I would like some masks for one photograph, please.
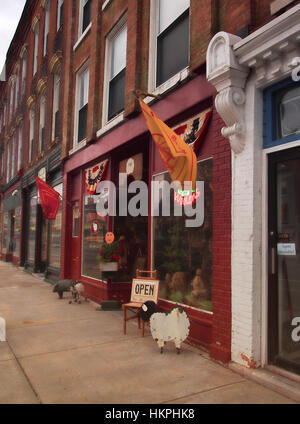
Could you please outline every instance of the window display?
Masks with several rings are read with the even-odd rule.
[[[17,207],[15,210],[15,214],[14,231],[14,235],[13,252],[14,256],[19,257],[20,253],[20,241],[21,221],[21,207]]]
[[[36,227],[36,214],[37,200],[37,196],[35,193],[30,199],[29,208],[28,212],[29,216],[28,222],[29,220],[28,231],[28,245],[27,256],[27,260],[31,262],[34,262],[35,258],[35,249]]]
[[[212,178],[213,160],[209,159],[198,163],[197,168],[197,181],[204,181],[204,222],[202,226],[198,227],[185,227],[186,216],[183,212],[181,216],[174,216],[174,202],[171,208],[171,212],[170,216],[161,216],[153,217],[153,269],[157,269],[159,273],[160,285],[160,290],[159,297],[205,310],[212,311],[212,207],[213,189]],[[171,180],[168,171],[164,173],[153,177],[154,181],[167,180],[170,184]],[[174,190],[171,194],[171,199],[174,199]]]
[[[60,253],[61,239],[62,217],[62,201],[60,197],[59,204],[59,208],[55,220],[49,220],[49,262],[48,260],[49,265],[56,268],[60,268]],[[63,186],[64,185],[60,184],[52,188],[62,195],[62,190]]]

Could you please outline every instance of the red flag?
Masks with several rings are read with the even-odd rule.
[[[59,198],[60,194],[50,186],[37,176],[35,176],[37,186],[40,198],[42,210],[45,218],[51,220],[55,220],[59,207]]]

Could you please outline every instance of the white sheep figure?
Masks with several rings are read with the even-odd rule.
[[[150,316],[150,328],[153,339],[157,342],[160,348],[160,352],[163,353],[163,347],[166,342],[173,340],[176,346],[177,354],[181,353],[180,352],[181,343],[186,339],[189,333],[190,323],[188,316],[184,309],[181,306],[177,305],[168,313],[163,313],[157,312]]]
[[[87,300],[87,298],[85,292],[85,288],[83,284],[81,283],[77,283],[73,285],[72,284],[70,288],[74,301],[75,302],[80,304],[81,302],[80,297],[84,297],[86,302]],[[70,305],[72,302],[73,301],[69,301]]]

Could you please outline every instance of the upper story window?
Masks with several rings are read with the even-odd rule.
[[[74,133],[75,137],[75,144],[85,140],[87,132],[87,121],[88,105],[89,83],[89,63],[86,63],[78,72],[76,78],[76,87],[75,110],[75,129]]]
[[[64,0],[57,0],[57,30],[59,30],[63,23],[63,14]]]
[[[61,71],[60,66],[55,73],[54,75],[53,82],[53,100],[52,121],[52,141],[56,139],[58,137],[59,131],[59,113],[60,91],[60,87]]]
[[[127,33],[127,25],[124,18],[114,29],[108,37],[107,39],[106,54],[106,76],[104,84],[105,90],[104,100],[106,104],[104,106],[104,111],[106,111],[106,115],[104,121],[107,122],[124,110],[125,96],[125,85],[126,63]]]
[[[25,95],[26,85],[27,65],[27,51],[28,50],[24,51],[22,58],[22,64],[21,88],[21,95]]]
[[[15,109],[17,108],[19,99],[19,83],[20,85],[19,76],[19,71],[17,71],[16,77],[15,94]]]
[[[18,170],[20,170],[22,165],[22,159],[23,135],[23,131],[22,122],[21,122],[18,128],[18,160],[17,167],[18,165]]]
[[[16,139],[17,134],[15,131],[12,141],[12,153],[11,168],[11,172],[10,179],[12,179],[14,177],[15,173],[16,158],[16,154],[17,138]]]
[[[29,111],[29,162],[32,162],[33,157],[34,139],[34,130],[35,116],[35,112],[33,106]]]
[[[14,83],[12,82],[10,89],[10,100],[9,117],[9,121],[12,117],[13,110],[14,94]]]
[[[46,99],[45,94],[43,94],[41,95],[40,104],[40,111],[39,130],[39,152],[41,152],[44,150],[45,142],[45,121],[46,103]]]
[[[92,1],[93,0],[80,0],[79,17],[79,36],[82,35],[89,25],[91,21]]]
[[[45,7],[45,15],[44,34],[44,38],[43,55],[45,56],[47,52],[48,44],[49,31],[50,19],[50,0],[48,0],[48,1]]]
[[[150,42],[149,51],[149,91],[153,91],[160,86],[160,92],[164,91],[163,86],[168,80],[168,89],[172,84],[172,76],[176,84],[175,78],[183,79],[185,74],[181,72],[189,66],[189,14],[190,0],[156,0],[151,0]]]
[[[159,0],[157,39],[157,57],[156,80],[156,85],[158,86],[189,65],[189,0],[173,0],[171,4],[169,0]]]
[[[7,146],[7,163],[6,176],[6,180],[8,183],[10,179],[11,159],[11,140],[9,140]]]
[[[34,76],[37,71],[38,53],[39,35],[39,22],[37,22],[34,29],[34,49],[33,66],[33,74]]]
[[[263,147],[267,148],[300,139],[300,123],[299,119],[300,109],[300,89],[299,84],[292,82],[290,78],[280,82],[268,88],[264,92],[264,122]]]

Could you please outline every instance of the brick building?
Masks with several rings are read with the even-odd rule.
[[[261,294],[254,290],[254,276],[244,278],[245,270],[260,272],[253,260],[260,245],[256,234],[238,237],[235,218],[242,228],[243,210],[231,208],[241,199],[241,206],[249,207],[249,185],[237,187],[237,175],[247,181],[248,157],[236,168],[239,157],[225,137],[235,136],[232,120],[235,112],[224,113],[215,101],[224,81],[232,76],[226,74],[231,67],[220,65],[230,50],[226,44],[226,55],[222,50],[224,43],[212,43],[220,32],[234,34],[234,41],[251,39],[256,30],[274,20],[274,8],[278,3],[293,3],[275,11],[279,15],[299,2],[187,0],[152,0],[64,0],[28,1],[7,55],[5,82],[1,82],[0,101],[0,139],[3,159],[1,212],[2,226],[2,258],[20,263],[27,269],[46,273],[47,279],[70,278],[84,282],[89,297],[98,302],[107,299],[127,301],[130,295],[131,280],[137,268],[158,269],[160,281],[160,309],[169,310],[176,302],[185,305],[191,320],[190,342],[205,347],[212,357],[226,363],[232,358],[248,366],[261,365],[252,351],[252,343],[262,335],[258,330],[260,317],[255,310]],[[172,128],[190,137],[210,118],[202,136],[197,156],[198,164],[197,179],[204,182],[204,224],[196,228],[186,228],[179,217],[102,216],[97,213],[97,203],[111,192],[98,190],[94,196],[87,191],[86,172],[97,173],[103,161],[107,161],[105,180],[113,181],[120,192],[126,183],[119,180],[119,173],[127,173],[127,181],[144,181],[149,187],[152,181],[170,181],[169,176],[149,131],[133,91],[137,89],[158,96],[145,98],[155,113]],[[56,222],[45,222],[38,203],[33,177],[39,173],[51,185],[62,192],[62,205]],[[118,271],[108,275],[100,271],[98,257],[107,231],[113,232],[119,244],[120,263]],[[16,80],[21,88],[23,59],[27,63],[24,95],[18,94],[19,106],[10,110],[10,99],[16,97]],[[20,150],[20,168],[11,170],[15,150]],[[14,138],[22,141],[22,148],[12,148]],[[237,67],[237,77],[245,70],[234,64],[232,74]],[[249,209],[255,210],[253,189]],[[236,255],[237,249],[245,253],[246,259]],[[13,241],[18,233],[19,246],[15,247]],[[22,135],[14,135],[22,123]],[[16,209],[20,217],[20,224],[16,224]],[[197,283],[202,289],[201,297],[197,292]],[[239,313],[247,317],[239,323]],[[221,134],[225,122],[229,129]],[[241,285],[247,282],[246,294]],[[232,295],[232,280],[236,291]],[[214,80],[214,69],[219,70]]]

